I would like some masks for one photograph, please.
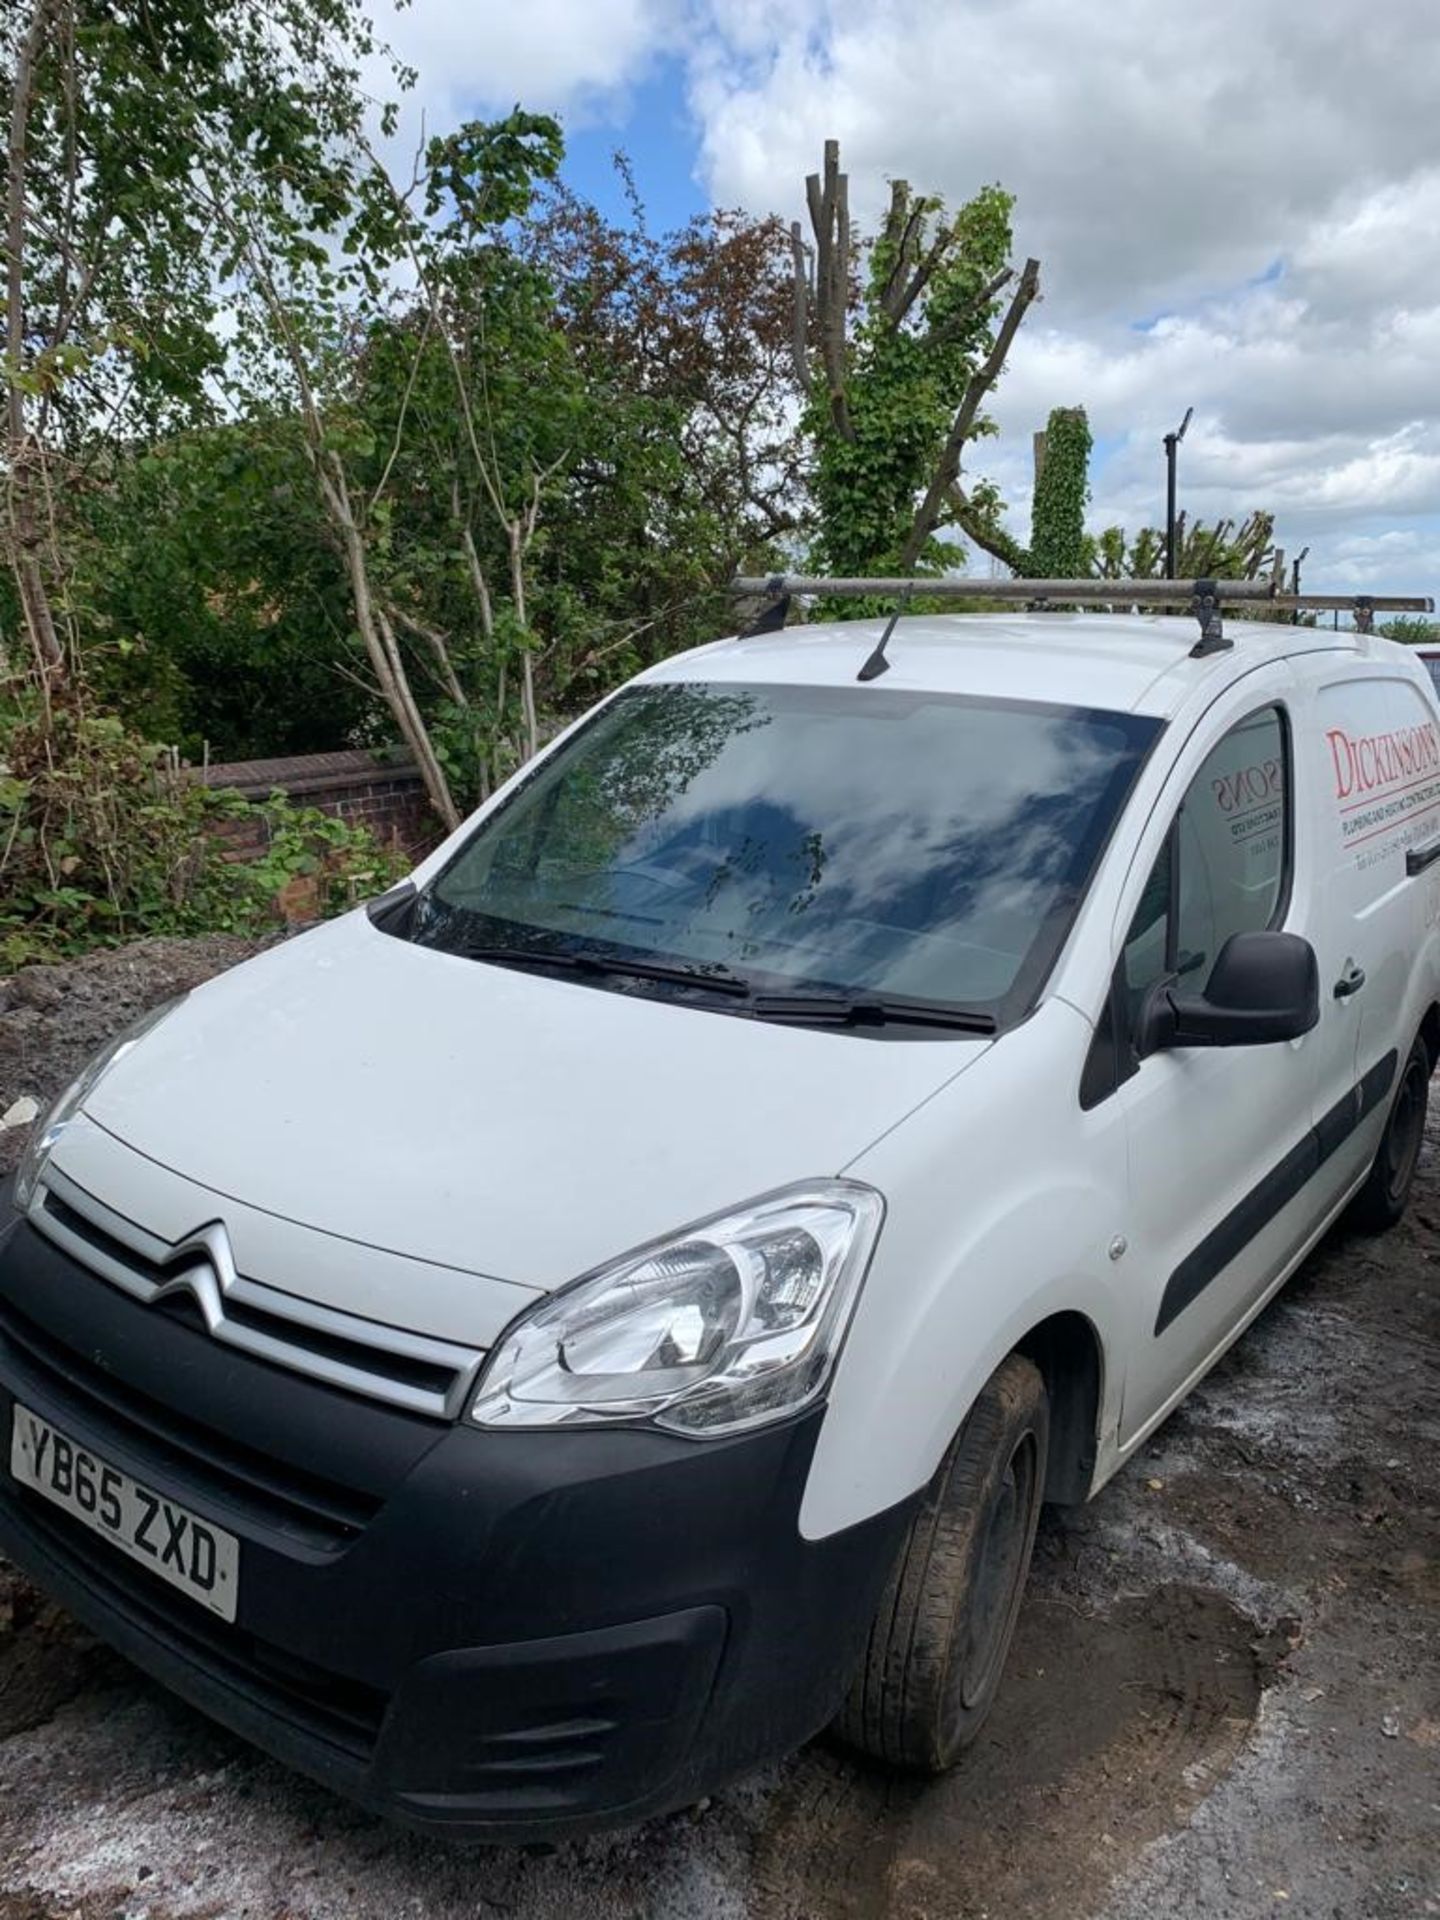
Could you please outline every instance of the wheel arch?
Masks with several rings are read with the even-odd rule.
[[[1105,1356],[1101,1336],[1091,1319],[1076,1310],[1062,1310],[1037,1323],[1016,1344],[1014,1350],[1033,1360],[1043,1376],[1050,1402],[1050,1447],[1044,1494],[1046,1502],[1063,1505],[1083,1504],[1093,1487],[1099,1452],[1101,1410],[1104,1404]]]
[[[1428,1007],[1420,1023],[1420,1036],[1424,1041],[1431,1061],[1432,1069],[1440,1064],[1440,1003],[1432,1002]]]

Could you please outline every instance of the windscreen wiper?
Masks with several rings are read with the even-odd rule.
[[[801,1024],[852,1027],[904,1024],[945,1027],[977,1034],[992,1034],[998,1031],[996,1017],[980,1011],[929,1000],[865,995],[756,993],[750,997],[749,1010],[758,1018]]]
[[[615,975],[703,988],[729,995],[749,996],[751,989],[744,980],[724,969],[712,971],[670,963],[571,951],[521,948],[500,945],[464,944],[458,950],[464,957],[490,963],[538,970],[554,969],[593,977]]]

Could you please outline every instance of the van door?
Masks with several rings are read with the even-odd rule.
[[[1324,910],[1312,935],[1321,967],[1322,1017],[1317,1039],[1317,1125],[1325,1155],[1318,1181],[1329,1203],[1336,1204],[1362,1180],[1377,1151],[1398,1070],[1413,1040],[1412,976],[1424,940],[1426,892],[1406,870],[1407,849],[1440,835],[1440,729],[1420,687],[1379,667],[1366,675],[1363,662],[1327,654],[1300,664],[1299,675],[1313,685],[1313,704],[1304,732],[1315,788]]]
[[[1130,1199],[1121,1287],[1131,1293],[1129,1350],[1120,1438],[1123,1445],[1164,1410],[1225,1342],[1309,1235],[1317,1203],[1302,1174],[1313,1142],[1313,1069],[1309,1035],[1293,1043],[1217,1049],[1176,1048],[1135,1061],[1115,1095],[1125,1111]],[[1112,1007],[1118,1023],[1133,1022],[1145,994],[1158,981],[1177,976],[1202,984],[1229,935],[1285,925],[1307,933],[1310,901],[1294,894],[1296,838],[1305,823],[1293,797],[1293,682],[1286,667],[1257,671],[1217,708],[1176,769],[1183,786],[1135,899],[1121,947]]]

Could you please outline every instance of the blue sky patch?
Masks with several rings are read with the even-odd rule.
[[[708,199],[694,175],[699,145],[686,100],[683,68],[677,60],[658,61],[646,80],[625,92],[620,113],[566,131],[567,154],[563,174],[570,187],[614,221],[629,224],[625,193],[612,163],[617,147],[628,156],[649,229],[657,235],[679,227],[708,206]]]

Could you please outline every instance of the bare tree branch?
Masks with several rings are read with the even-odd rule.
[[[420,372],[423,354],[433,325],[433,315],[427,310],[421,336],[416,346],[397,419],[395,434],[390,452],[369,504],[371,512],[384,496],[392,471],[401,451],[408,413]]]
[[[939,463],[906,540],[900,562],[903,573],[912,570],[938,522],[952,486],[957,482],[964,445],[973,432],[981,405],[1001,371],[1015,335],[1039,287],[1039,262],[1032,258],[1028,260],[989,354],[971,377],[953,423]]]
[[[487,581],[483,571],[470,527],[466,526],[462,532],[462,545],[471,579],[480,609],[482,632],[488,643],[494,639],[494,622],[493,605]]]
[[[928,208],[924,197],[911,198],[909,184],[901,179],[892,183],[891,205],[886,218],[884,236],[894,249],[890,271],[880,297],[881,308],[894,327],[899,328],[925,290],[954,239],[953,228],[941,226],[922,258],[920,244]]]
[[[930,283],[940,263],[953,241],[953,232],[945,227],[938,233],[923,259],[919,261],[909,282],[896,297],[892,314],[893,323],[899,327]]]
[[[918,252],[918,236],[924,216],[923,202],[918,200],[912,205],[908,181],[897,179],[891,182],[891,199],[882,230],[882,238],[892,249],[890,269],[880,295],[880,307],[892,321],[898,323],[899,315],[897,303]]]
[[[996,274],[974,299],[948,317],[944,323],[932,329],[924,338],[925,347],[932,348],[945,344],[959,335],[1014,277],[1014,268],[1006,267]]]
[[[810,301],[805,250],[799,221],[793,223],[790,230],[793,270],[792,356],[796,378],[807,399],[811,396],[813,385],[809,361],[809,327]]]
[[[391,620],[428,645],[435,656],[440,682],[447,696],[454,704],[463,708],[468,704],[456,672],[446,636],[398,607],[392,606],[386,609]]]
[[[1012,535],[978,510],[956,481],[949,489],[948,501],[954,522],[970,541],[1018,575],[1023,575],[1027,570],[1027,552]]]
[[[854,437],[846,390],[845,327],[849,285],[850,237],[847,178],[839,170],[838,141],[825,142],[823,178],[811,175],[806,182],[807,199],[816,245],[815,305],[821,354],[833,424],[846,440]]]

